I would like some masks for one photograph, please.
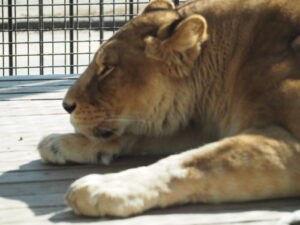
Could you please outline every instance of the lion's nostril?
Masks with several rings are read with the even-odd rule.
[[[63,102],[63,107],[67,112],[71,114],[75,109],[76,108],[76,104],[75,103],[73,104],[68,104],[65,102]]]

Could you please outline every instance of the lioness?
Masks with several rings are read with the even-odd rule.
[[[243,201],[300,195],[300,0],[191,0],[176,8],[168,0],[155,0],[150,3],[141,14],[122,27],[113,37],[100,47],[89,66],[67,93],[63,103],[64,108],[71,114],[71,121],[77,132],[63,135],[53,134],[43,139],[37,147],[44,161],[61,164],[71,161],[82,163],[108,163],[113,155],[138,154],[176,153],[149,166],[127,170],[116,174],[86,176],[74,182],[67,193],[66,200],[76,213],[91,216],[127,216],[139,213],[151,208],[191,202],[206,202],[210,203]]]

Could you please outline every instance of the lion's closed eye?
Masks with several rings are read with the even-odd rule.
[[[112,72],[115,68],[115,66],[107,64],[103,64],[102,70],[101,68],[99,75],[100,76],[100,80],[104,79],[104,78]]]

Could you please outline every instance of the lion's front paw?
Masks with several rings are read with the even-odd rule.
[[[46,137],[38,144],[38,149],[40,153],[42,159],[46,162],[54,163],[59,164],[65,164],[70,162],[81,163],[98,163],[102,162],[103,164],[108,165],[112,159],[114,155],[117,155],[119,151],[118,144],[94,140],[79,134],[69,133],[71,134],[53,134]]]
[[[134,182],[130,183],[130,179],[124,177],[117,174],[112,174],[108,175],[89,175],[75,181],[70,187],[66,195],[66,201],[76,214],[91,216],[103,216],[107,215],[112,216],[124,217],[144,211],[147,207],[147,197],[151,193],[147,193],[147,187],[139,187],[140,184]]]
[[[62,135],[56,134],[52,134],[42,139],[38,145],[38,150],[40,154],[42,159],[46,162],[54,163],[59,164],[65,164],[67,160],[65,158],[63,154],[63,148],[61,138]]]

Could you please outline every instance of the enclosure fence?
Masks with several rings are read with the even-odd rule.
[[[0,7],[0,76],[33,75],[60,74],[77,74],[82,72],[90,62],[94,53],[102,42],[106,40],[127,21],[131,19],[141,11],[150,0],[2,0]],[[178,4],[178,0],[173,3]]]

